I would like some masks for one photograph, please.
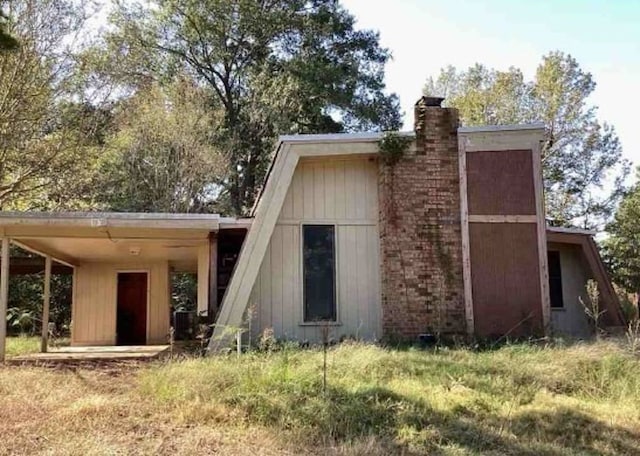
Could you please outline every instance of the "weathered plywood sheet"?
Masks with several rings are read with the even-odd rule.
[[[481,336],[526,336],[543,332],[543,322],[541,301],[540,274],[536,224],[527,224],[469,223],[472,291],[473,291],[473,309],[475,332]]]
[[[477,151],[466,155],[468,207],[469,215],[536,215],[536,206],[534,186],[533,159],[531,150],[512,150],[508,151]]]

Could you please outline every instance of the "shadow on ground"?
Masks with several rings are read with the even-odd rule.
[[[474,454],[496,454],[561,456],[569,454],[628,455],[640,455],[640,433],[609,425],[580,412],[566,408],[547,413],[521,413],[506,419],[488,411],[481,413],[454,411],[448,414],[434,409],[425,401],[417,401],[383,388],[375,387],[352,392],[337,388],[330,388],[325,394],[308,401],[304,396],[291,395],[287,401],[270,401],[268,397],[256,397],[255,401],[243,402],[246,413],[268,427],[280,429],[305,429],[310,446],[319,442],[334,447],[348,447],[356,442],[375,440],[382,446],[383,453],[411,455],[442,453],[445,448],[461,450]]]

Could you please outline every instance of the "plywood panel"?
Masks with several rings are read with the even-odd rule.
[[[301,244],[301,225],[305,223],[330,223],[336,225],[336,256],[338,324],[331,329],[331,337],[338,339],[343,336],[372,339],[380,336],[381,321],[380,298],[377,180],[377,166],[375,162],[362,158],[358,159],[322,161],[317,160],[303,161],[298,164],[287,198],[292,201],[291,210],[283,209],[272,236],[256,282],[253,288],[251,302],[257,306],[257,327],[251,329],[255,336],[266,328],[272,328],[278,338],[317,341],[321,338],[318,326],[303,324],[303,300]]]
[[[124,263],[114,264],[92,263],[83,263],[76,269],[75,288],[72,322],[72,345],[110,345],[115,344],[117,281],[117,271],[145,271],[149,273],[149,295],[147,329],[147,344],[167,343],[169,330],[169,307],[170,303],[169,280],[169,270],[167,261],[153,263]]]
[[[312,164],[300,162],[296,171],[294,172],[294,176],[299,173],[301,177],[301,189],[303,196],[303,219],[309,219],[313,218],[315,214],[314,197],[314,168]],[[290,187],[288,194],[292,191]]]
[[[260,289],[260,291],[257,295],[257,300],[251,304],[255,304],[260,315],[260,330],[273,327],[272,320],[271,289],[271,253],[271,244],[267,249],[262,263],[256,284]]]
[[[368,269],[367,264],[369,259],[370,253],[367,248],[368,241],[367,230],[367,226],[356,230],[355,237],[355,254],[354,261],[348,260],[348,265],[353,267],[355,271],[356,300],[357,304],[357,318],[354,322],[356,326],[356,334],[370,319],[370,312],[371,302],[369,298],[368,289],[372,286],[369,282]]]
[[[514,336],[529,335],[542,332],[543,328],[542,315],[542,304],[538,256],[536,224],[469,223],[472,286],[473,294],[473,311],[476,335],[485,336]]]
[[[338,249],[340,253],[339,257],[338,270],[340,276],[339,285],[339,300],[340,306],[339,313],[343,321],[353,322],[357,321],[358,317],[357,282],[357,275],[356,250],[356,227],[352,226],[343,226],[338,229],[339,236],[338,239]]]
[[[507,151],[487,151],[467,153],[466,159],[467,177],[468,210],[470,215],[536,215],[536,209],[532,152],[528,150],[509,150]]]
[[[367,263],[368,267],[368,272],[369,294],[368,299],[371,304],[369,308],[370,312],[370,319],[372,326],[371,330],[373,339],[380,339],[382,336],[382,312],[380,296],[381,296],[381,286],[379,278],[380,270],[380,245],[379,228],[376,226],[367,226],[367,237],[369,245],[368,251],[369,255]]]
[[[324,214],[327,219],[336,219],[336,170],[335,163],[330,162],[325,165],[324,170]]]
[[[300,219],[303,217],[304,199],[303,188],[302,173],[295,173],[293,177],[290,191],[287,193],[291,194],[292,204],[292,213],[291,218],[296,219]],[[282,214],[283,218],[287,218],[284,213]]]

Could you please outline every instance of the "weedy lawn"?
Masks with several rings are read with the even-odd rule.
[[[0,441],[0,454],[339,454],[349,455],[426,454],[603,455],[640,454],[640,361],[613,342],[565,346],[510,345],[491,351],[475,352],[467,349],[405,350],[349,343],[332,348],[328,353],[327,389],[322,388],[322,351],[287,349],[271,353],[253,353],[201,359],[166,360],[150,364],[130,364],[79,368],[11,367],[0,368],[0,418],[5,436]]]

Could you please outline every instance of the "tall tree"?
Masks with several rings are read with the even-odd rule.
[[[604,255],[613,274],[615,282],[633,292],[640,298],[640,231],[639,227],[640,219],[640,183],[636,183],[634,187],[625,195],[616,212],[613,220],[607,227],[608,236],[603,242]],[[640,167],[637,171],[637,177],[640,178]]]
[[[211,183],[211,176],[221,175],[225,166],[224,156],[212,145],[211,137],[216,133],[216,119],[206,104],[207,93],[206,89],[194,87],[192,82],[181,79],[165,87],[153,84],[123,102],[116,108],[113,132],[106,140],[99,166],[100,183],[96,187],[97,200],[112,210],[122,211],[181,212],[205,212],[213,202],[218,191]]]
[[[51,194],[61,195],[54,207],[68,207],[67,190],[72,187],[89,159],[86,155],[87,132],[92,131],[94,109],[78,109],[86,103],[78,94],[75,53],[79,43],[78,37],[84,26],[84,10],[73,0],[11,0],[5,2],[6,12],[12,19],[5,31],[18,38],[20,46],[12,52],[0,53],[0,209],[52,208]]]
[[[573,57],[558,51],[544,56],[532,81],[525,80],[522,71],[513,67],[505,71],[490,69],[478,64],[462,72],[452,67],[444,68],[437,78],[429,78],[424,90],[428,94],[445,96],[447,105],[460,109],[462,122],[468,125],[542,122],[546,127],[542,155],[548,217],[557,225],[575,225],[587,228],[601,227],[611,216],[624,191],[624,181],[628,174],[630,164],[622,158],[621,145],[613,127],[596,119],[597,108],[588,103],[588,98],[596,88],[591,73],[584,71]]]
[[[136,85],[173,78],[176,72],[189,74],[198,84],[210,88],[210,108],[224,112],[214,143],[226,154],[231,165],[216,183],[222,187],[221,199],[229,212],[241,214],[250,207],[270,161],[272,147],[277,134],[301,132],[312,133],[350,131],[364,129],[395,129],[401,125],[397,96],[384,94],[384,66],[390,57],[388,51],[380,47],[376,32],[355,29],[355,19],[335,0],[155,0],[143,3],[122,2],[111,20],[118,30],[106,38],[105,49],[110,57],[100,59],[102,72],[123,85],[121,91],[136,90]],[[111,61],[122,62],[121,71],[114,74]]]

